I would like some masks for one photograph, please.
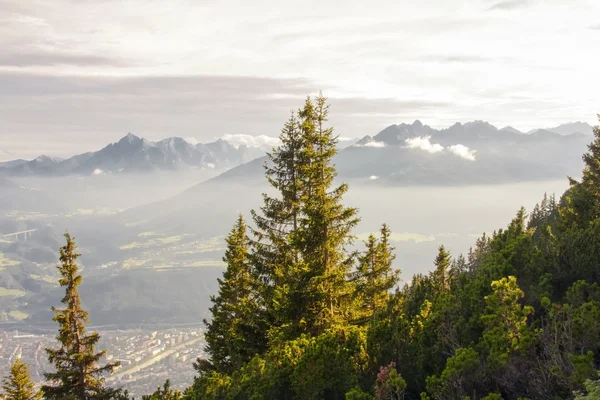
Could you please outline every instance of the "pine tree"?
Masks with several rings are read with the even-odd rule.
[[[395,258],[389,239],[391,232],[389,228],[384,224],[380,231],[381,236],[378,241],[373,234],[369,235],[368,239],[365,243],[366,247],[366,251],[358,257],[357,284],[357,292],[363,300],[363,305],[360,313],[363,317],[369,317],[373,315],[376,310],[385,306],[389,298],[389,291],[398,283],[400,271],[392,269],[392,264]]]
[[[35,386],[31,380],[28,369],[28,366],[17,357],[10,369],[10,376],[3,381],[2,387],[5,393],[3,398],[1,394],[0,397],[8,400],[42,400],[42,392],[35,390]]]
[[[434,289],[437,295],[449,291],[450,285],[450,281],[449,277],[450,273],[451,257],[442,244],[438,249],[438,253],[434,262],[435,268],[432,276],[434,285]]]
[[[594,128],[594,134],[595,140],[588,145],[588,152],[583,155],[584,167],[581,182],[569,177],[571,187],[568,192],[567,200],[567,204],[562,208],[561,212],[565,218],[562,224],[567,225],[575,223],[583,225],[595,219],[600,218],[600,125]],[[600,113],[598,117],[600,121]]]
[[[49,362],[54,365],[56,372],[45,373],[47,384],[41,387],[46,399],[63,400],[67,399],[86,400],[112,399],[122,392],[118,389],[103,388],[104,374],[112,372],[119,364],[115,363],[97,366],[98,362],[104,357],[106,351],[95,352],[95,346],[100,338],[99,333],[86,334],[85,324],[90,324],[87,312],[82,308],[78,288],[82,281],[82,276],[78,274],[78,267],[76,262],[80,254],[76,253],[76,245],[70,234],[65,233],[67,244],[60,249],[60,257],[61,265],[57,267],[61,273],[60,286],[67,288],[62,302],[66,307],[60,309],[51,307],[55,315],[53,320],[59,323],[59,332],[57,338],[61,345],[59,349],[46,348]]]
[[[207,344],[206,350],[210,357],[210,363],[213,370],[222,373],[231,373],[238,369],[257,354],[261,354],[266,346],[266,338],[261,317],[262,311],[259,304],[257,294],[257,283],[251,269],[248,259],[249,242],[245,221],[241,215],[226,240],[227,248],[223,261],[227,264],[227,268],[223,275],[223,279],[218,279],[219,287],[218,295],[210,297],[213,305],[210,309],[213,318],[210,322],[204,321],[207,327],[205,336]]]
[[[297,233],[301,209],[300,201],[303,188],[300,167],[300,154],[303,144],[299,121],[293,112],[290,118],[282,130],[280,137],[281,145],[268,155],[270,163],[265,165],[266,178],[270,185],[279,192],[278,198],[263,193],[263,205],[259,212],[252,210],[252,217],[257,229],[251,229],[254,239],[251,243],[252,251],[250,257],[253,268],[258,274],[262,283],[261,296],[273,326],[284,326],[290,321],[299,319],[292,306],[296,300],[298,269],[300,261],[299,249],[295,244],[294,238]]]
[[[348,321],[354,289],[348,278],[352,261],[344,249],[351,241],[350,231],[358,221],[355,209],[342,207],[341,202],[342,196],[347,190],[347,184],[332,188],[336,173],[331,161],[336,152],[336,140],[332,129],[324,127],[328,112],[325,99],[322,95],[313,103],[309,97],[298,114],[298,119],[293,115],[282,131],[281,138],[282,145],[270,155],[272,166],[267,167],[266,175],[269,182],[280,194],[277,198],[263,195],[264,203],[260,214],[253,211],[253,218],[257,228],[254,233],[256,239],[252,244],[252,264],[260,274],[263,288],[265,306],[274,325],[285,332],[284,337],[294,338],[303,333],[318,333],[337,322]]]
[[[334,188],[334,180],[337,174],[331,160],[336,153],[337,136],[334,136],[333,129],[324,126],[328,119],[328,106],[322,94],[313,103],[308,98],[300,115],[302,119],[302,132],[304,140],[301,156],[301,167],[306,189],[302,194],[302,211],[298,238],[305,269],[300,281],[307,284],[303,298],[305,331],[314,334],[319,334],[332,327],[344,325],[352,316],[352,296],[354,292],[353,285],[348,281],[352,260],[346,252],[346,247],[352,243],[351,229],[358,224],[357,209],[344,207],[341,201],[348,188],[345,183]]]

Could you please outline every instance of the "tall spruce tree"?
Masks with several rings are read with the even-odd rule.
[[[436,295],[444,293],[448,291],[450,287],[450,274],[451,258],[450,254],[442,244],[438,249],[438,253],[434,261],[435,269],[432,274],[434,288]]]
[[[569,178],[570,183],[569,196],[566,197],[567,203],[561,207],[561,213],[563,217],[562,226],[563,229],[570,225],[576,224],[582,226],[595,219],[600,218],[600,125],[594,128],[594,141],[588,145],[588,152],[583,155],[584,166],[582,178],[580,182],[572,178]],[[598,117],[600,122],[600,113]]]
[[[86,334],[85,324],[90,324],[87,312],[82,308],[78,288],[82,281],[82,277],[78,272],[77,260],[80,255],[76,251],[76,244],[67,232],[65,236],[67,243],[60,250],[60,257],[61,265],[57,267],[61,275],[59,281],[60,287],[65,287],[66,291],[64,298],[60,301],[66,306],[62,308],[51,307],[56,316],[52,319],[60,324],[57,339],[61,345],[58,349],[47,348],[48,360],[55,368],[56,372],[45,373],[47,384],[42,387],[45,399],[65,400],[67,399],[86,400],[112,399],[121,394],[121,390],[104,387],[104,374],[112,372],[119,364],[111,363],[101,366],[97,365],[104,356],[106,351],[95,352],[95,347],[100,338],[99,333]]]
[[[300,123],[294,112],[281,131],[280,137],[281,145],[268,154],[270,163],[265,164],[265,172],[268,183],[280,193],[276,197],[263,194],[263,204],[259,212],[252,210],[252,216],[256,228],[251,230],[255,239],[251,242],[252,251],[250,256],[251,262],[262,283],[261,292],[264,307],[267,311],[272,325],[278,327],[290,325],[289,321],[298,320],[294,305],[298,287],[297,282],[300,259],[299,249],[294,240],[298,227],[301,209],[301,196],[304,187],[300,167],[300,154],[303,144]]]
[[[332,128],[324,126],[328,120],[328,110],[327,99],[320,94],[313,104],[309,98],[300,114],[302,122],[303,147],[301,153],[301,168],[306,189],[302,194],[302,210],[299,230],[297,238],[303,259],[304,267],[300,280],[305,286],[301,302],[304,330],[309,333],[319,334],[334,326],[342,326],[350,320],[354,311],[352,305],[354,288],[348,279],[353,261],[346,251],[346,247],[352,243],[351,229],[359,222],[356,208],[345,207],[342,203],[343,196],[348,190],[347,184],[333,186],[337,173],[331,161],[337,152],[337,139]]]
[[[41,400],[43,395],[41,391],[35,389],[35,385],[31,380],[27,365],[18,358],[16,358],[10,369],[10,376],[3,380],[2,387],[4,391],[4,395],[0,394],[0,399],[11,400]]]
[[[395,258],[393,252],[394,248],[390,244],[389,239],[391,232],[388,226],[384,224],[380,231],[380,237],[378,241],[372,233],[365,242],[366,250],[358,257],[357,280],[357,293],[362,299],[362,306],[360,312],[361,316],[360,320],[372,316],[376,310],[386,306],[391,290],[398,282],[400,271],[393,269],[392,264]]]
[[[205,336],[207,344],[206,350],[210,357],[209,362],[213,370],[222,373],[231,373],[238,369],[251,359],[257,354],[261,354],[266,349],[266,338],[261,309],[257,293],[257,283],[248,260],[249,241],[246,224],[241,214],[226,240],[227,247],[223,261],[227,264],[227,268],[223,275],[223,279],[218,279],[219,287],[218,295],[210,297],[213,305],[210,309],[213,318],[210,322],[204,321],[207,327]]]

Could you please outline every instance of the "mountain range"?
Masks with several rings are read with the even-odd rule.
[[[229,168],[263,155],[263,150],[242,145],[236,148],[225,140],[220,139],[214,142],[203,144],[192,144],[181,138],[175,137],[166,139],[156,142],[151,142],[130,133],[117,142],[110,144],[98,151],[77,155],[67,159],[56,158],[43,155],[29,161],[25,160],[17,160],[0,163],[0,174],[7,176],[61,176],[73,174],[84,175],[113,174],[162,170],[175,170],[186,167],[191,168]]]
[[[579,177],[583,166],[581,156],[594,138],[588,134],[576,132],[563,135],[545,129],[526,134],[504,128],[500,129],[481,121],[453,125],[448,129],[436,130],[417,121],[411,124],[392,125],[373,136],[366,136],[351,146],[340,150],[333,159],[339,180],[360,188],[431,187],[433,196],[436,188],[475,185],[492,185],[566,180],[566,176]],[[264,156],[228,170],[213,178],[198,184],[171,198],[127,210],[115,216],[121,225],[140,222],[137,228],[140,232],[160,230],[173,235],[187,231],[207,235],[216,230],[225,233],[235,210],[241,211],[260,206],[260,194],[271,190],[264,176],[264,165],[269,159]],[[207,214],[195,212],[198,208],[210,210]]]
[[[593,129],[589,124],[581,122],[570,123],[547,129],[535,129],[525,134],[510,126],[499,129],[484,121],[457,123],[446,129],[436,130],[418,120],[411,124],[397,124],[389,126],[374,136],[366,136],[349,146],[340,147],[336,162],[340,175],[349,178],[381,179],[393,183],[478,183],[551,178],[579,171],[581,154],[590,139]],[[181,138],[175,137],[153,142],[130,134],[100,150],[62,159],[42,155],[30,161],[17,160],[0,163],[0,176],[49,176],[113,174],[173,170],[184,168],[202,168],[233,169],[217,179],[239,177],[262,176],[265,149],[242,144],[237,147],[222,139],[206,144],[192,144]],[[263,157],[247,165],[242,164]]]
[[[463,124],[457,123],[446,129],[436,130],[417,120],[411,124],[401,124],[389,126],[374,136],[365,136],[353,145],[339,151],[334,160],[340,177],[346,180],[358,180],[391,185],[436,185],[491,184],[556,179],[579,175],[582,165],[581,155],[592,140],[592,127],[579,123],[562,125],[551,129],[538,129],[527,134],[510,127],[500,129],[484,121],[476,121]],[[261,180],[264,174],[263,166],[266,156],[231,169],[216,177],[215,181],[236,181]]]

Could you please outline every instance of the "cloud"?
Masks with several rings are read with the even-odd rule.
[[[276,147],[280,144],[280,140],[278,138],[265,135],[256,135],[256,136],[244,134],[223,134],[223,139],[230,143],[236,148],[243,144],[249,147],[253,147],[266,149],[270,150],[274,147]]]
[[[445,148],[445,147],[438,143],[431,143],[430,136],[420,137],[409,138],[405,140],[408,148],[418,149],[426,151],[430,153],[438,153],[446,150],[460,157],[471,161],[475,161],[475,156],[476,150],[469,149],[469,148],[461,144],[452,145]]]
[[[431,139],[430,135],[425,137],[420,137],[410,138],[406,139],[406,141],[408,148],[413,148],[420,149],[426,151],[430,153],[437,153],[443,151],[444,147],[438,143],[433,144],[430,140]]]
[[[590,29],[593,30],[600,30],[600,24],[596,25],[594,25],[590,26]]]
[[[452,106],[449,102],[433,100],[418,100],[386,98],[372,98],[346,97],[344,98],[331,98],[331,107],[336,109],[336,114],[348,114],[364,116],[372,115],[383,116],[397,116],[410,111],[419,110],[421,113]]]
[[[478,56],[480,55],[464,55],[457,54],[453,55],[430,55],[421,57],[420,60],[427,62],[446,63],[481,63],[497,61],[497,58]]]
[[[381,148],[385,147],[387,145],[383,142],[375,141],[371,141],[362,145],[362,147],[366,147]]]
[[[40,66],[54,66],[61,65],[84,66],[106,66],[121,67],[126,65],[124,60],[119,59],[93,55],[73,54],[58,52],[52,52],[40,51],[27,53],[19,52],[15,53],[5,52],[0,55],[0,67],[17,67]]]
[[[278,137],[265,135],[232,134],[226,134],[221,137],[236,148],[243,144],[249,147],[261,148],[267,151],[270,151],[280,145],[281,143]],[[343,137],[339,137],[338,140],[342,145],[353,142],[357,138]]]
[[[458,145],[453,145],[448,147],[448,150],[456,155],[457,155],[467,160],[474,161],[475,161],[475,156],[476,150],[472,150],[465,146],[461,144],[456,144]]]
[[[93,175],[100,175],[104,174],[104,171],[101,169],[96,169],[93,171]]]
[[[99,149],[109,142],[117,141],[129,131],[151,140],[158,140],[174,136],[187,137],[192,136],[202,143],[235,132],[242,132],[249,137],[238,137],[238,141],[249,140],[270,146],[279,135],[284,122],[289,118],[290,111],[301,107],[307,95],[315,96],[322,89],[331,106],[329,123],[341,137],[340,143],[351,143],[350,138],[362,137],[377,124],[401,117],[398,110],[419,115],[427,114],[427,110],[441,106],[441,104],[388,98],[342,98],[328,95],[328,91],[336,92],[333,88],[302,78],[277,78],[217,76],[144,76],[132,77],[53,75],[0,70],[0,119],[3,125],[2,149],[13,152],[15,156],[30,158],[42,152],[54,155],[67,156]]]
[[[368,179],[373,180],[375,180],[379,178],[378,176],[373,175]]]
[[[496,3],[487,9],[489,10],[510,10],[522,8],[527,7],[532,4],[532,0],[507,0],[501,1]]]
[[[361,138],[392,122],[425,119],[434,127],[458,120],[489,119],[500,125],[516,124],[530,130],[548,122],[595,118],[593,94],[600,90],[593,63],[571,61],[589,59],[598,46],[588,27],[597,25],[600,1],[576,0],[571,8],[561,0],[475,0],[458,13],[452,1],[368,3],[352,0],[342,10],[333,2],[310,1],[282,7],[274,14],[274,1],[235,5],[233,1],[59,0],[0,0],[0,74],[22,73],[1,79],[0,108],[3,148],[16,153],[30,151],[31,143],[56,154],[95,149],[131,130],[152,140],[177,135],[195,135],[200,142],[228,133],[277,136],[291,109],[300,107],[305,96],[323,90],[331,99],[331,122],[337,133]],[[293,84],[289,77],[303,77],[306,83]],[[525,96],[530,100],[524,105],[515,96]],[[523,13],[506,11],[527,6]]]
[[[192,137],[191,136],[183,138],[185,141],[193,145],[196,145],[200,143],[195,137]]]

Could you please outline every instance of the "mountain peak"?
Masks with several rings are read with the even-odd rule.
[[[469,122],[468,122],[463,125],[466,127],[483,127],[492,128],[496,130],[497,130],[497,128],[489,123],[489,122],[481,120],[477,120]]]
[[[36,158],[33,161],[37,163],[51,163],[58,162],[62,161],[62,159],[45,155],[41,155]]]
[[[507,126],[499,130],[502,131],[506,132],[515,133],[521,134],[524,133],[515,128],[511,126]]]
[[[373,141],[374,140],[372,136],[368,135],[367,135],[361,139],[354,144],[354,146],[363,146]]]
[[[219,151],[224,152],[235,151],[237,150],[232,144],[225,140],[221,138],[220,138],[215,141],[216,142],[208,143],[205,145],[212,151]]]
[[[128,133],[127,135],[122,138],[119,142],[120,143],[132,143],[141,141],[143,139],[141,139],[137,136],[131,133]]]
[[[553,128],[547,128],[547,130],[562,135],[567,135],[575,133],[580,133],[588,135],[593,135],[593,127],[586,122],[578,121],[574,122],[562,124]]]

